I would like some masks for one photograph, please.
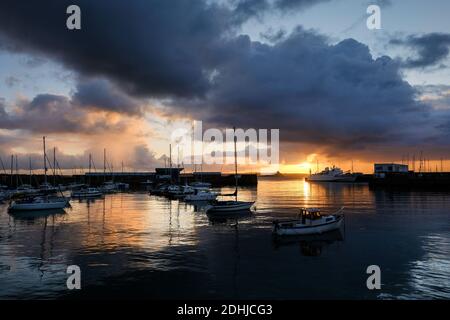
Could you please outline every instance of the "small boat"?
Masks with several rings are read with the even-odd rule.
[[[69,204],[69,200],[65,197],[49,196],[38,196],[34,197],[26,198],[23,199],[12,201],[9,206],[8,211],[34,211],[56,209],[63,209]]]
[[[279,221],[278,220],[274,221],[273,233],[278,236],[291,236],[306,235],[321,234],[339,229],[344,221],[343,208],[332,214],[328,214],[326,215],[321,213],[320,209],[314,208],[302,208],[298,219],[293,220]]]
[[[225,196],[234,196],[236,200],[232,201],[216,201],[211,205],[205,208],[206,214],[224,214],[243,211],[249,211],[255,202],[250,202],[238,201],[238,180],[240,176],[238,175],[237,156],[237,150],[236,145],[237,141],[235,133],[236,128],[233,128],[234,136],[234,147],[235,169],[235,193],[228,195],[222,195]]]
[[[88,187],[85,184],[81,183],[71,183],[65,188],[68,190],[78,190]]]
[[[194,202],[199,201],[197,202],[204,201],[215,201],[218,195],[215,193],[208,191],[207,191],[200,189],[196,189],[194,193],[192,194],[186,195],[186,196],[184,200],[188,202]]]
[[[34,188],[30,185],[26,184],[23,184],[16,188],[15,192],[14,190],[14,195],[30,195],[35,194],[39,192],[40,191]]]
[[[99,189],[104,193],[115,193],[117,190],[116,184],[112,181],[106,181],[101,185]]]
[[[254,203],[254,202],[232,201],[216,201],[216,202],[209,206],[205,208],[206,213],[210,214],[213,213],[222,213],[231,212],[246,211],[250,210]]]
[[[88,188],[77,190],[72,191],[71,196],[73,198],[95,198],[103,196],[103,194],[99,189],[90,187]]]
[[[115,183],[116,187],[116,190],[121,191],[125,191],[130,189],[130,185],[126,183],[122,182],[117,182]]]
[[[58,188],[51,185],[50,183],[45,182],[39,186],[39,192],[41,193],[48,194],[57,193],[59,189]]]
[[[194,182],[190,184],[191,187],[198,188],[211,188],[211,183],[203,182]]]
[[[167,188],[168,190],[169,185],[165,184],[158,184],[158,185],[151,189],[150,192],[151,195],[161,196],[167,193]]]

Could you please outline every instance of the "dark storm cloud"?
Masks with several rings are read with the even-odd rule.
[[[47,55],[86,75],[102,75],[116,81],[129,92],[143,95],[162,96],[166,95],[193,96],[204,94],[208,88],[208,72],[212,70],[217,62],[212,59],[217,46],[227,31],[233,27],[230,9],[216,4],[206,5],[204,1],[180,0],[136,0],[131,3],[119,0],[97,1],[81,0],[36,1],[12,1],[6,0],[0,2],[0,32],[7,36],[15,50],[33,50]],[[78,31],[69,31],[66,27],[66,8],[72,4],[78,4],[82,9],[82,29]]]
[[[65,96],[50,94],[39,94],[31,100],[20,100],[8,111],[5,104],[0,101],[0,129],[17,130],[24,130],[36,133],[76,133],[93,134],[106,131],[112,131],[119,132],[124,129],[122,123],[110,124],[102,118],[92,121],[89,120],[89,112],[88,108],[95,109],[101,109],[102,105],[97,105],[93,107],[90,105],[81,105],[79,100],[75,100]],[[105,100],[98,98],[96,102],[99,103],[108,101],[106,96],[98,96]],[[108,108],[108,105],[103,105],[103,110]],[[84,102],[89,101],[86,97]]]
[[[73,106],[67,97],[48,94],[40,94],[30,101],[21,101],[20,106],[16,106],[14,111],[8,112],[0,107],[0,128],[14,130],[20,129],[45,133],[50,132],[76,132],[81,131],[83,125],[79,122],[80,118],[76,116],[80,113],[74,110]]]
[[[219,69],[212,88],[205,100],[178,100],[173,103],[174,108],[189,109],[195,116],[218,126],[233,125],[240,127],[269,128],[281,128],[281,139],[285,141],[310,142],[318,144],[331,144],[340,147],[344,145],[359,148],[372,143],[400,142],[415,136],[416,125],[425,123],[429,113],[428,106],[415,101],[416,90],[402,79],[399,63],[387,57],[373,59],[367,46],[351,39],[345,40],[335,45],[330,45],[324,36],[299,28],[294,33],[284,40],[271,45],[254,42],[244,36],[229,44],[230,56],[226,68]]]
[[[20,81],[17,77],[13,76],[10,76],[6,77],[4,81],[7,86],[11,88],[15,86],[20,83]]]
[[[91,109],[110,111],[134,115],[139,115],[143,113],[139,101],[130,97],[111,84],[111,83],[104,79],[81,79],[78,83],[72,98],[74,103],[86,108]]]
[[[163,164],[163,159],[158,159],[156,158],[156,154],[152,151],[145,145],[137,145],[139,146],[135,146],[134,150],[133,161],[131,164],[133,168],[138,169],[145,169],[159,167]]]
[[[14,48],[39,53],[60,61],[86,78],[102,78],[109,82],[88,82],[79,84],[72,101],[59,101],[63,105],[70,105],[139,114],[140,110],[134,100],[142,97],[159,98],[169,107],[168,116],[178,115],[189,116],[206,121],[210,125],[281,129],[281,140],[328,145],[338,148],[368,148],[374,144],[398,144],[427,139],[439,132],[429,105],[416,100],[417,91],[402,79],[400,63],[387,57],[373,59],[367,46],[350,38],[332,46],[329,39],[314,32],[298,28],[292,34],[279,36],[273,44],[254,42],[248,36],[236,34],[240,23],[271,8],[283,11],[302,9],[324,1],[261,1],[244,0],[230,5],[208,4],[204,1],[178,0],[126,1],[50,1],[45,6],[40,2],[4,1],[0,2],[0,33],[6,35]],[[414,63],[424,65],[438,61],[447,55],[445,48],[446,38],[441,35],[437,37],[407,38],[418,48],[420,56]],[[74,2],[82,7],[82,31],[68,31],[65,27],[65,8]],[[38,120],[44,122],[39,114],[35,114]]]
[[[250,18],[255,17],[261,17],[264,13],[278,11],[285,13],[289,11],[291,12],[300,11],[304,10],[317,4],[332,1],[330,0],[239,0],[233,2],[236,3],[233,11],[234,21],[240,23]]]
[[[411,68],[423,68],[437,65],[444,62],[445,59],[449,56],[450,50],[450,34],[446,33],[429,33],[421,36],[411,35],[403,39],[393,39],[389,42],[394,45],[400,45],[412,49],[417,53],[417,57],[411,57],[404,60],[404,67]]]
[[[30,1],[5,0],[0,2],[0,32],[8,38],[11,43],[5,46],[11,50],[30,50],[45,54],[86,75],[102,75],[119,83],[126,91],[145,96],[201,96],[208,91],[210,75],[222,61],[218,58],[223,47],[223,39],[233,34],[234,29],[247,18],[273,7],[282,9],[295,8],[303,9],[326,0],[278,0],[274,1],[256,0],[235,1],[236,7],[232,6],[230,2],[208,4],[202,0],[136,0],[131,3],[119,0],[104,0],[92,1],[86,0]],[[66,27],[66,7],[72,4],[78,4],[82,10],[82,29],[78,31],[69,31]]]
[[[284,10],[296,10],[294,9],[301,10],[310,7],[319,3],[328,2],[332,0],[275,0],[274,5],[275,3],[275,7]]]

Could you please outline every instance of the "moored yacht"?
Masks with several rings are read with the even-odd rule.
[[[55,209],[62,209],[66,207],[69,203],[68,199],[64,197],[52,196],[36,196],[34,197],[15,200],[10,203],[8,210],[11,211],[33,211]]]
[[[190,184],[191,187],[198,188],[211,188],[211,183],[203,182],[196,181],[198,182],[194,182]]]
[[[101,185],[99,189],[104,193],[115,193],[117,191],[116,184],[112,181],[106,181]]]
[[[103,192],[96,188],[88,187],[90,188],[85,188],[77,190],[73,190],[71,194],[71,197],[74,198],[97,198],[103,196]]]
[[[318,173],[312,174],[307,178],[306,179],[307,181],[318,182],[331,182],[338,181],[339,177],[341,177],[344,173],[340,168],[332,166],[334,167],[330,168],[328,167],[322,171]]]
[[[238,201],[238,181],[239,177],[238,175],[237,158],[237,154],[236,145],[237,139],[234,134],[234,147],[235,169],[235,192],[228,196],[234,196],[236,200],[232,201],[215,201],[212,205],[208,206],[205,210],[207,214],[227,214],[235,212],[244,211],[249,211],[255,202],[250,202]],[[235,128],[233,128],[233,129],[235,133]]]
[[[39,186],[39,192],[41,193],[48,194],[57,193],[59,189],[58,188],[58,187],[53,186],[49,183],[47,182],[45,182]]]
[[[21,185],[15,189],[14,194],[15,195],[30,195],[38,193],[40,191],[27,184],[23,184]]]
[[[33,196],[12,201],[9,206],[9,211],[33,211],[53,209],[61,209],[66,207],[69,203],[69,199],[63,196],[49,196],[48,193],[50,192],[45,192],[45,190],[49,191],[50,188],[44,188],[45,195],[41,196]],[[47,162],[45,143],[45,137],[43,137],[44,163],[44,186],[49,186],[47,183]],[[39,190],[42,192],[42,189]]]

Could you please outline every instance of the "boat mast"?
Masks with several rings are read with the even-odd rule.
[[[171,170],[172,167],[172,146],[170,143],[169,148],[170,148],[169,153],[169,166]]]
[[[237,145],[236,129],[237,128],[233,127],[234,139],[234,148],[235,166],[235,199],[237,202],[238,184],[238,178],[237,161],[237,149],[236,145]]]
[[[53,183],[55,187],[56,185],[56,147],[54,147],[53,150]]]
[[[10,182],[12,188],[13,186],[13,179],[14,163],[14,155],[11,155],[10,171]]]
[[[103,159],[104,161],[103,160],[104,169],[103,167],[104,171],[103,169],[104,173],[104,182],[106,182],[106,148],[104,148],[104,155]]]
[[[31,155],[29,158],[29,183],[31,187],[32,184],[32,164]]]
[[[19,185],[19,177],[18,162],[18,157],[16,153],[15,157],[16,167],[16,189]]]
[[[89,160],[88,173],[88,183],[90,186],[91,180],[91,165],[92,159],[92,155],[90,152],[89,156]]]
[[[46,157],[46,151],[45,136],[43,136],[43,144],[44,160],[43,158],[44,162],[44,183],[47,184],[47,174]]]

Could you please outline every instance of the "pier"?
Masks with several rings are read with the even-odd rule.
[[[56,175],[55,177],[49,176],[48,181],[55,185],[67,185],[71,183],[77,183],[88,184],[95,187],[100,185],[106,181],[123,182],[129,184],[131,188],[138,189],[146,185],[156,183],[167,181],[171,181],[175,184],[188,184],[196,181],[209,182],[213,187],[234,186],[235,182],[234,178],[234,174],[219,173],[187,174],[176,174],[174,169],[172,169],[172,174],[164,175],[158,170],[154,172],[125,172],[89,173],[77,175]],[[33,186],[38,186],[44,182],[44,174],[33,174],[30,180],[30,176],[26,174],[0,174],[0,184],[10,187],[16,187],[22,184],[30,184]],[[257,174],[239,174],[239,186],[257,186]]]

